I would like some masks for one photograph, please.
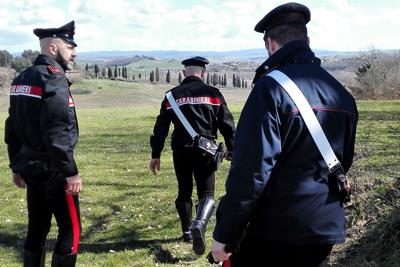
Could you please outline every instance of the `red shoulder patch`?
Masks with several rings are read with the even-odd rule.
[[[48,69],[52,74],[61,73],[61,72],[57,67],[53,66],[49,66],[51,65],[47,66]]]

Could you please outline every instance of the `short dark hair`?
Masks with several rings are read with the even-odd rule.
[[[278,26],[272,29],[265,33],[264,40],[268,37],[276,41],[279,45],[283,46],[292,41],[299,40],[307,41],[307,27],[304,25],[297,23],[286,23]]]

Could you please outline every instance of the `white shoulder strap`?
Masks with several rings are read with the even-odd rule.
[[[309,131],[311,135],[330,171],[332,172],[340,167],[340,163],[337,158],[332,148],[327,139],[325,134],[312,109],[309,103],[297,85],[286,75],[282,71],[274,70],[266,75],[277,81],[289,95],[296,105],[301,115],[304,120]]]
[[[198,135],[197,133],[190,124],[178,106],[171,92],[172,91],[170,91],[166,93],[166,96],[173,110],[185,128],[192,138],[194,140]]]

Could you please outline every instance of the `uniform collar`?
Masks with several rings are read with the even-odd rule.
[[[197,81],[203,82],[204,81],[200,78],[196,76],[187,76],[189,77],[185,77],[183,81],[182,80],[181,85],[192,82]]]
[[[304,62],[320,64],[320,59],[316,58],[314,53],[306,42],[301,40],[297,40],[289,43],[285,45],[278,50],[273,54],[263,63],[256,69],[256,75],[253,81],[253,83],[264,73],[281,65],[284,65],[288,63],[304,63]]]
[[[56,67],[59,70],[63,73],[65,74],[65,70],[62,68],[60,64],[50,57],[46,55],[42,54],[39,54],[34,62],[34,65],[44,65],[48,66],[48,65]]]

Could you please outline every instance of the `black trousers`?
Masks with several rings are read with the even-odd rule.
[[[77,254],[82,227],[81,226],[80,213],[78,196],[64,193],[67,183],[65,177],[59,173],[49,172],[45,171],[34,175],[27,173],[22,174],[27,186],[28,223],[28,232],[24,247],[25,250],[34,251],[39,251],[45,244],[51,225],[52,214],[56,218],[58,229],[57,241],[54,249],[54,253],[60,255],[70,255]]]
[[[195,178],[198,199],[200,200],[206,195],[214,197],[215,185],[215,172],[213,163],[211,158],[203,155],[198,149],[192,148],[178,148],[173,150],[173,159],[175,171],[178,183],[178,194],[177,201],[191,202],[193,187],[193,176]]]
[[[230,267],[254,266],[277,267],[323,267],[328,266],[328,259],[333,245],[325,244],[302,245],[278,244],[273,242],[257,240],[257,239],[246,236],[242,242],[239,250],[237,253],[233,253],[230,258]]]

